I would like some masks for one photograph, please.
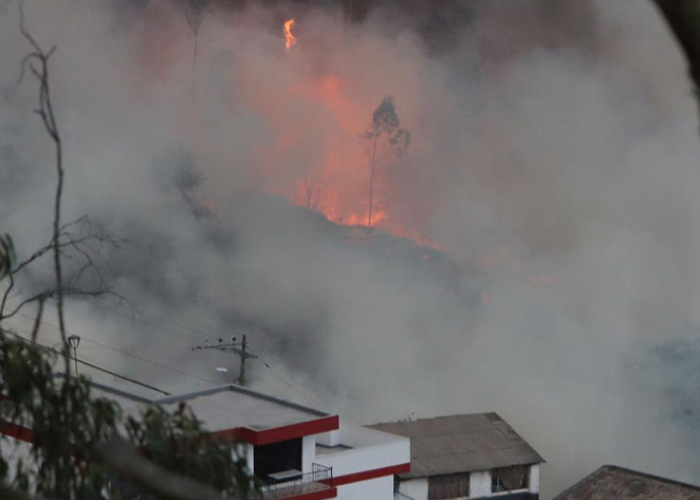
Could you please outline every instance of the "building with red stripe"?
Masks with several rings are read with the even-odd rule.
[[[392,500],[394,492],[394,475],[410,472],[410,440],[404,437],[343,422],[337,416],[232,384],[195,392],[153,400],[93,382],[94,394],[115,400],[126,414],[137,415],[149,405],[160,405],[170,410],[184,402],[190,406],[205,428],[215,436],[225,439],[235,439],[240,443],[250,471],[263,481],[263,499],[314,500],[336,498],[343,500]],[[21,428],[11,423],[0,423],[0,432],[25,442],[33,442],[32,429]]]

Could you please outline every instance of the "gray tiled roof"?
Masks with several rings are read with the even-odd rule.
[[[515,465],[534,464],[544,462],[541,456],[495,413],[449,416],[398,422],[376,424],[367,427],[411,438],[411,472],[401,475],[402,479],[490,469]]]
[[[554,500],[700,500],[700,487],[611,465],[607,465],[600,468],[556,497]]]

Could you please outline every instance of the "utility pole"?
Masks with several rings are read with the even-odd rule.
[[[238,385],[245,386],[245,376],[246,372],[245,365],[247,359],[255,359],[258,357],[250,353],[247,351],[248,346],[247,335],[243,334],[241,342],[236,342],[236,337],[231,338],[232,343],[224,344],[223,339],[219,338],[219,343],[215,345],[206,345],[196,346],[192,348],[192,351],[199,350],[215,350],[237,354],[240,359],[239,370]]]
[[[70,345],[73,350],[73,356],[75,363],[75,370],[77,376],[78,374],[78,368],[77,349],[80,343],[81,338],[80,337],[76,335],[72,335],[67,339]]]
[[[245,386],[245,365],[247,353],[247,335],[243,334],[242,338],[241,353],[240,357],[239,374],[239,385]]]

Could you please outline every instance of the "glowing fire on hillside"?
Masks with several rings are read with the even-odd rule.
[[[367,225],[369,209],[370,159],[367,141],[361,138],[372,122],[373,113],[386,94],[367,94],[361,80],[343,66],[315,66],[308,70],[302,57],[294,61],[280,61],[280,80],[252,78],[246,82],[247,94],[254,106],[266,116],[271,129],[272,142],[266,143],[257,156],[257,164],[265,190],[284,196],[294,204],[320,213],[335,223],[351,226]],[[421,245],[439,248],[441,247],[423,236],[415,218],[406,213],[405,206],[401,214],[393,203],[401,197],[389,172],[395,159],[384,161],[378,168],[374,180],[372,225],[396,236],[410,239]],[[299,42],[294,35],[295,19],[290,19],[282,25],[286,48],[290,50]],[[403,109],[398,101],[399,113]]]
[[[289,50],[297,43],[297,38],[293,35],[292,30],[295,24],[295,19],[288,19],[284,24],[283,33],[284,31],[286,49]]]

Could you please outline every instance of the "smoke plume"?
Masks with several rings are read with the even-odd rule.
[[[613,463],[700,484],[697,394],[687,389],[688,358],[675,369],[679,353],[698,340],[700,275],[694,261],[700,247],[699,145],[696,111],[680,53],[650,2],[620,0],[435,2],[377,3],[372,10],[354,2],[214,2],[203,14],[196,41],[181,2],[134,0],[33,0],[26,5],[28,27],[43,46],[58,46],[50,62],[53,97],[66,154],[65,222],[87,215],[122,243],[103,256],[114,288],[133,308],[112,297],[68,301],[68,330],[83,337],[78,356],[173,392],[233,380],[238,359],[221,352],[191,351],[191,347],[246,334],[260,360],[249,361],[251,386],[326,409],[358,422],[497,410],[549,461],[543,468],[543,498],[549,498],[602,464]],[[54,178],[50,145],[35,114],[36,88],[29,75],[18,83],[22,59],[30,49],[19,34],[16,2],[2,0],[0,14],[0,230],[13,234],[21,259],[49,239]],[[390,94],[402,126],[413,134],[408,154],[381,163],[375,191],[376,230],[363,229],[368,207],[369,159],[364,134],[378,105]],[[39,263],[11,298],[16,303],[51,273]],[[59,341],[53,316],[47,316],[40,338],[48,346]],[[293,18],[296,44],[286,49],[283,22]],[[14,325],[20,334],[31,328],[30,317],[18,317]],[[124,383],[96,371],[95,378],[123,387]]]

